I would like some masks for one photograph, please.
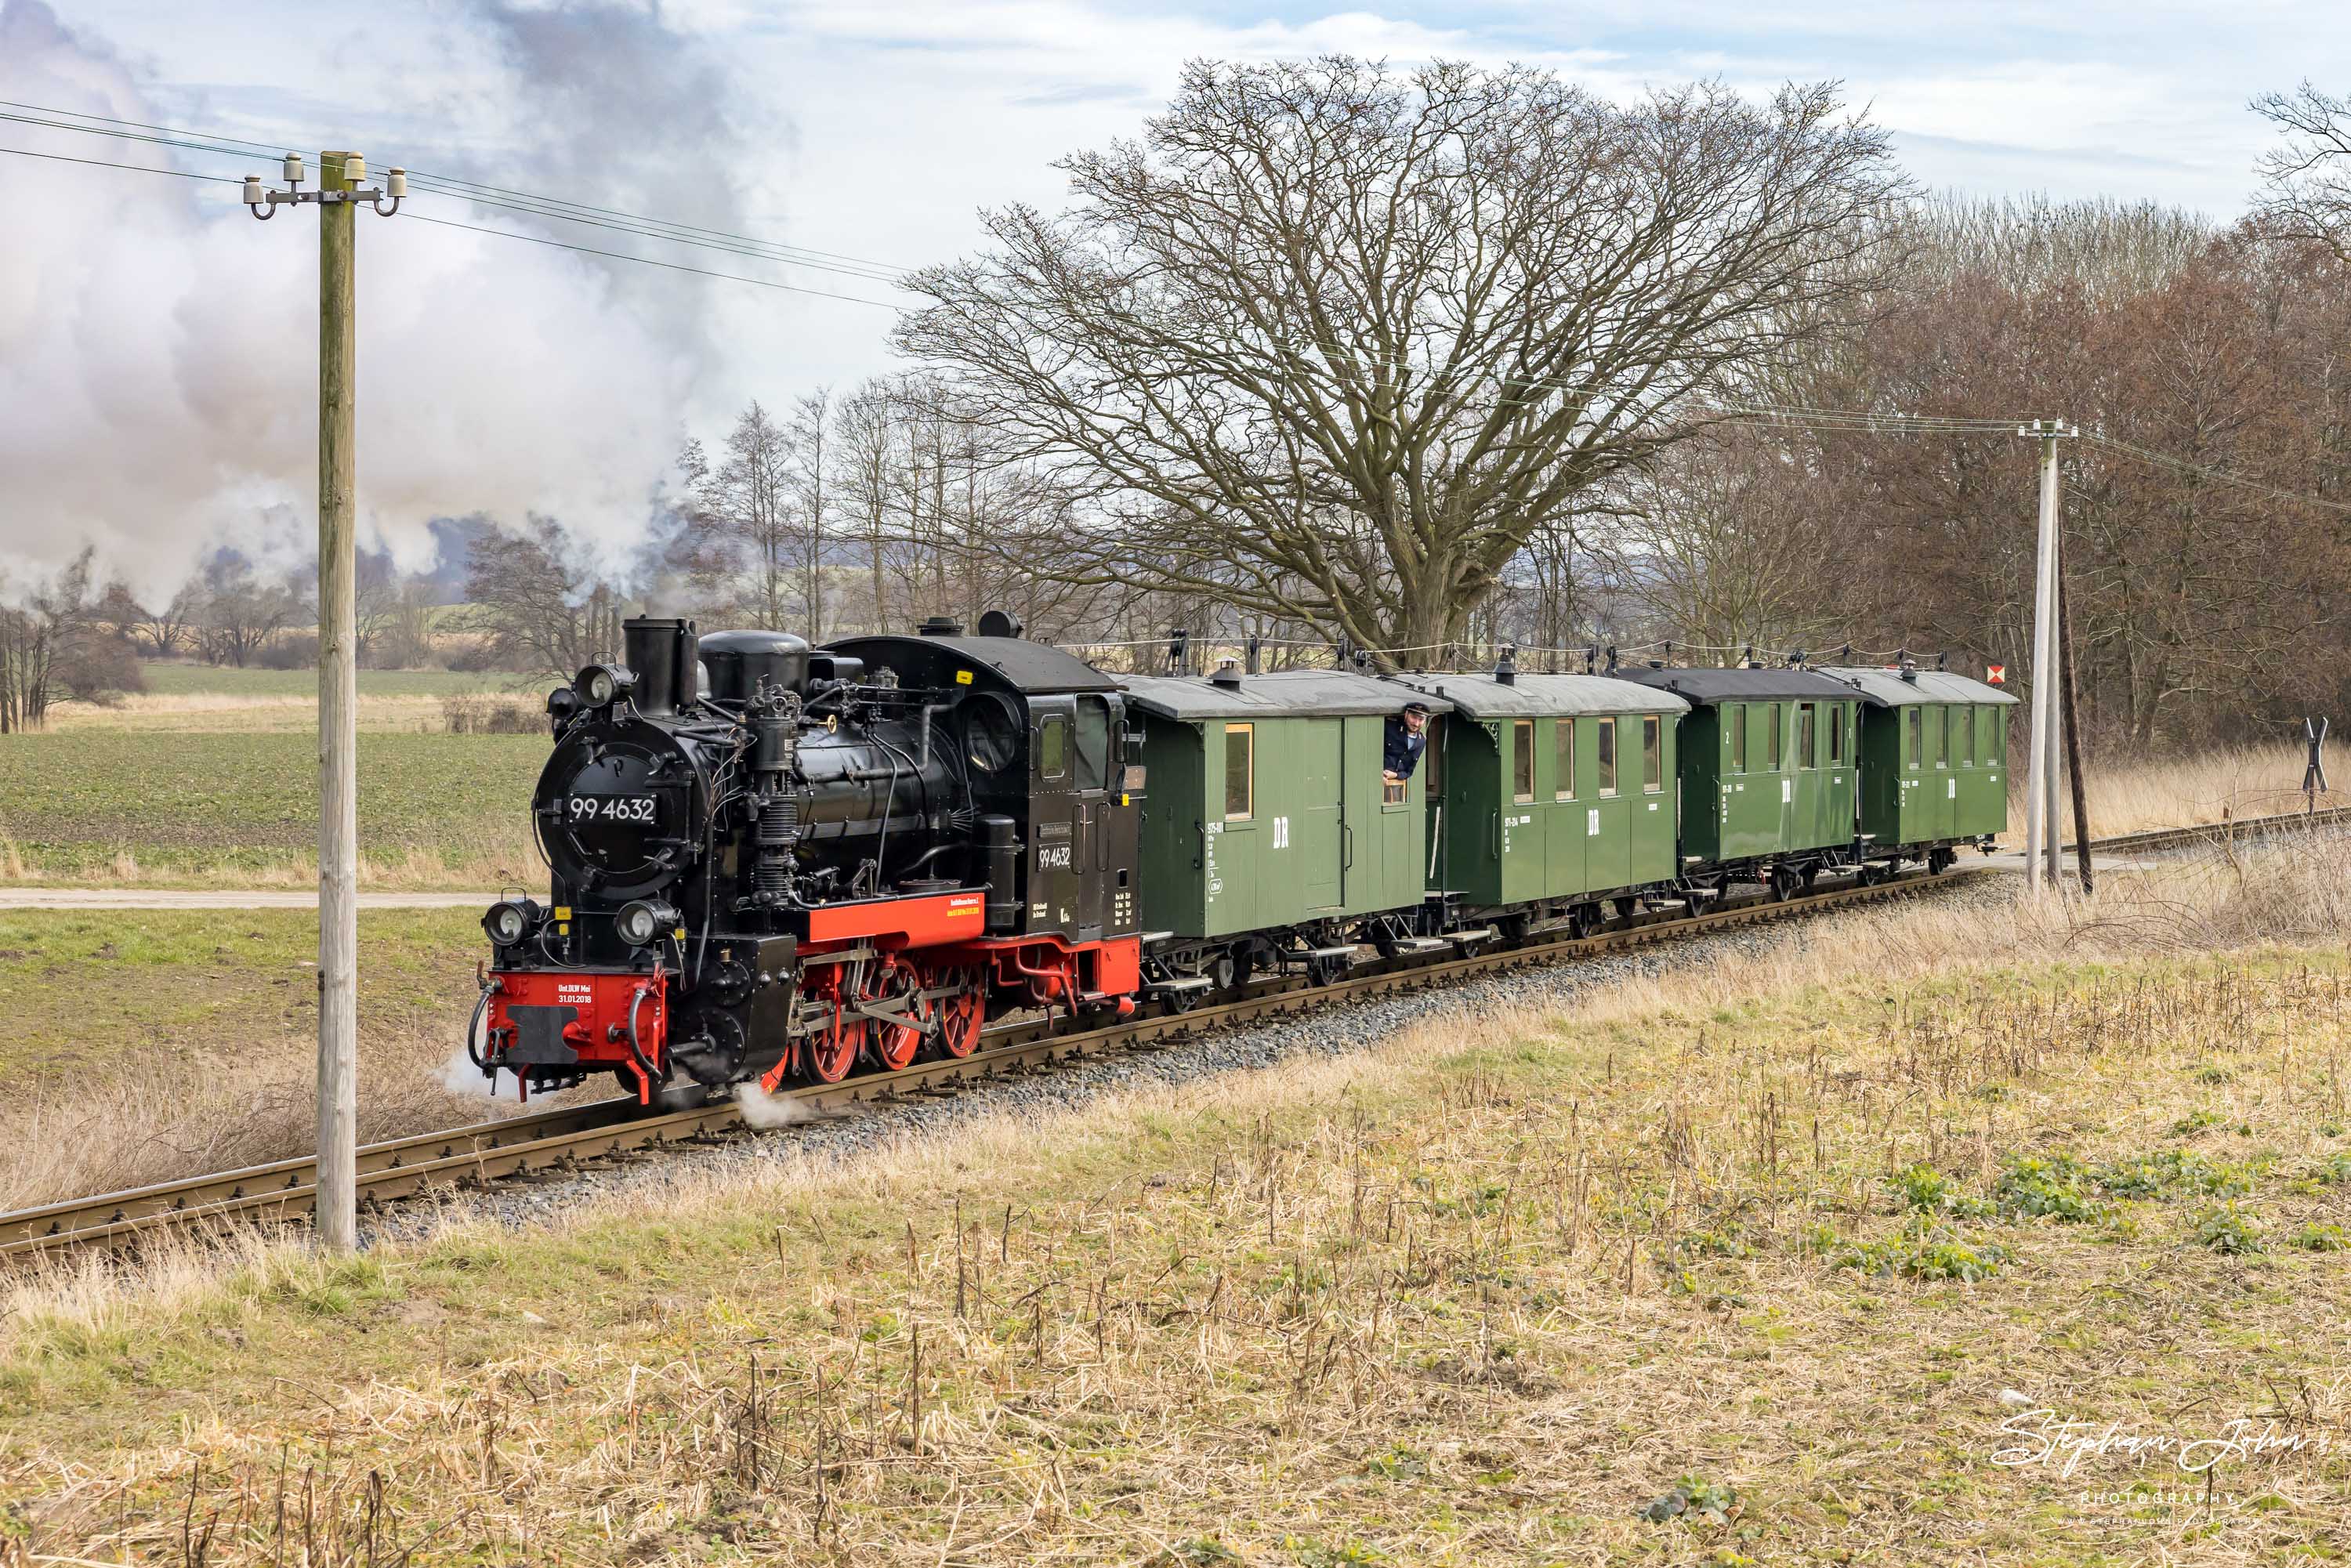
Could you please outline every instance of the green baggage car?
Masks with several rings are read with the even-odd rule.
[[[1865,861],[1878,871],[1890,871],[1906,860],[1920,861],[1937,873],[1949,866],[1959,847],[1971,843],[1986,850],[2006,827],[2009,775],[2006,763],[2008,712],[2019,699],[1993,685],[1944,671],[1834,666],[1821,672],[1849,685],[1862,698],[1860,753],[1864,780],[1857,820]]]
[[[1434,720],[1417,790],[1425,800],[1432,849],[1426,886],[1458,921],[1490,920],[1505,938],[1520,938],[1537,924],[1563,918],[1581,935],[1599,928],[1604,900],[1629,915],[1645,890],[1663,890],[1677,878],[1677,735],[1688,703],[1672,693],[1604,676],[1502,672],[1488,674],[1412,677],[1411,684],[1454,706],[1450,716]]]
[[[1295,966],[1321,983],[1344,973],[1359,940],[1411,925],[1424,901],[1426,856],[1426,818],[1409,787],[1383,779],[1385,724],[1416,701],[1442,715],[1451,705],[1396,682],[1342,670],[1298,670],[1248,675],[1228,669],[1212,677],[1123,677],[1129,713],[1142,724],[1145,775],[1140,868],[1147,990],[1178,1003],[1189,993],[1228,989],[1254,970]]]
[[[1618,678],[1682,695],[1692,706],[1682,726],[1679,751],[1682,800],[1681,849],[1686,885],[1695,895],[1719,894],[1734,883],[1762,883],[1776,898],[1790,896],[1823,872],[1856,866],[1856,801],[1860,790],[1855,727],[1862,696],[1850,685],[1807,668],[1652,668],[1617,671]]]

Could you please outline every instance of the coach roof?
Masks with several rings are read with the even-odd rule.
[[[1345,671],[1321,669],[1294,669],[1241,677],[1229,685],[1195,676],[1129,676],[1121,682],[1132,704],[1147,713],[1179,721],[1394,715],[1416,701],[1436,713],[1450,711],[1453,703],[1398,682]]]
[[[1791,700],[1855,701],[1859,695],[1852,686],[1811,670],[1792,667],[1739,668],[1678,667],[1618,669],[1615,678],[1678,694],[1697,706],[1726,702]]]
[[[1942,671],[1915,670],[1907,680],[1896,670],[1876,667],[1823,667],[1822,672],[1853,686],[1870,706],[1887,706],[1949,703],[2012,705],[2020,701],[2014,695],[1970,677]]]
[[[1408,683],[1447,699],[1464,715],[1471,718],[1573,716],[1686,711],[1689,704],[1677,695],[1628,681],[1596,675],[1521,673],[1509,685],[1488,674],[1408,676]]]

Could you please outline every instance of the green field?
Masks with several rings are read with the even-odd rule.
[[[130,880],[246,880],[275,872],[293,880],[313,854],[317,831],[316,739],[308,733],[169,732],[86,727],[0,737],[0,825],[26,877],[75,879],[101,874]],[[478,886],[510,879],[536,885],[545,875],[530,843],[528,803],[548,747],[543,737],[372,732],[360,737],[360,834],[369,875],[420,885]]]
[[[316,697],[319,675],[315,669],[278,670],[173,661],[146,661],[141,666],[148,692],[155,695],[211,695],[256,698]],[[360,670],[356,676],[360,696],[436,696],[514,688],[521,678],[507,673],[482,673],[439,670]]]
[[[316,1029],[317,918],[308,911],[95,911],[0,913],[0,1003],[15,1025],[0,1055],[0,1089],[14,1097],[29,1086],[131,1070],[148,1076],[176,1076],[209,1061],[233,1071],[272,1056],[307,1057]],[[483,946],[476,911],[469,909],[369,910],[360,915],[360,1030],[363,1041],[422,1033],[447,1039],[453,1050],[475,991],[473,966]]]

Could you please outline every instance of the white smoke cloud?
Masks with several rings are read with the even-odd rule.
[[[804,1103],[788,1094],[772,1094],[756,1081],[747,1081],[736,1086],[736,1097],[745,1122],[755,1129],[769,1130],[812,1119],[814,1114]]]
[[[299,570],[315,549],[317,208],[303,206],[256,224],[225,184],[0,155],[0,564],[20,586],[89,543],[139,591],[165,594],[213,548],[233,545],[267,570]],[[697,381],[716,354],[702,284],[507,238],[358,214],[358,435],[361,542],[414,570],[432,564],[431,518],[483,514],[505,527],[549,514],[607,568],[632,560],[654,518]],[[697,174],[686,220],[741,229],[717,73],[695,41],[666,31],[654,12],[612,0],[546,14],[482,0],[462,36],[508,84],[508,154],[496,182],[607,205],[677,212],[657,189],[665,167]],[[0,98],[131,120],[170,122],[105,40],[64,24],[43,0],[0,0]],[[5,146],[160,167],[175,155],[148,144],[11,124]],[[522,227],[551,237],[626,251],[626,239],[420,197],[410,214]],[[485,179],[459,151],[362,145],[376,173],[395,162]],[[233,174],[235,164],[195,156],[180,166]],[[630,151],[598,163],[596,142]]]

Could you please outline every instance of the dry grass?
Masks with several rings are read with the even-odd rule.
[[[1050,1117],[1006,1116],[838,1166],[784,1156],[768,1175],[693,1177],[521,1236],[460,1221],[434,1239],[332,1264],[279,1248],[169,1264],[142,1290],[95,1264],[16,1289],[0,1333],[0,1475],[37,1551],[102,1562],[663,1562],[1151,1563],[2299,1560],[2343,1552],[2351,1283],[2333,1252],[2351,1190],[2343,910],[2308,901],[2315,877],[2270,858],[2109,883],[2097,917],[1986,900],[1811,925],[1731,964],[1595,993],[1562,1014],[1461,1013],[1356,1057],[1128,1095]],[[2004,1396],[2140,1435],[2220,1436],[2239,1416],[2301,1446],[2241,1453],[2205,1476],[2094,1454],[2070,1477],[2050,1465],[1997,1466]],[[2179,956],[2187,947],[2313,937],[2325,947]]]
[[[2094,838],[2160,828],[2192,825],[2297,810],[2305,803],[2301,788],[2305,757],[2298,740],[2282,739],[2275,743],[2108,765],[2094,758],[2087,768],[2086,803]],[[2020,749],[2011,776],[2011,839],[2022,837],[2024,759]],[[2320,795],[2319,807],[2351,805],[2351,792],[2337,790]],[[2070,799],[2064,804],[2065,836],[2073,835]]]

